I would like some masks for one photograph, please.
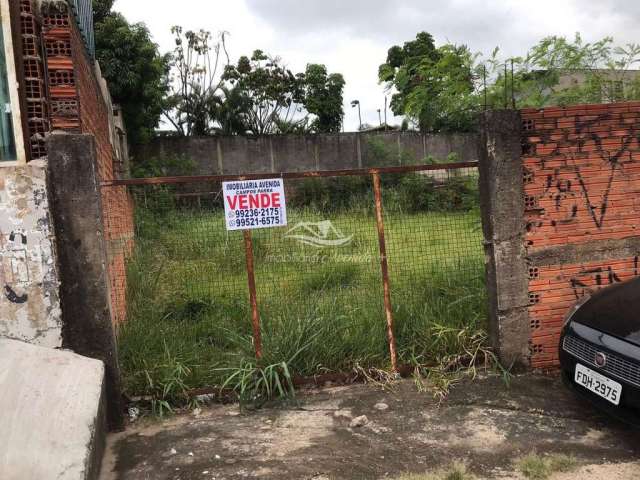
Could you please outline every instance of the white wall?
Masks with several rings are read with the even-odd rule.
[[[61,347],[61,313],[59,299],[59,285],[54,255],[54,241],[46,190],[45,163],[39,160],[23,166],[0,166],[0,337],[14,338],[49,347]]]

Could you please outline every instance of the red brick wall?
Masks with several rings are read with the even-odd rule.
[[[18,18],[13,20],[12,26],[18,34],[20,41],[14,44],[21,47],[21,56],[16,51],[20,89],[23,94],[21,105],[23,112],[27,154],[29,161],[46,156],[45,135],[50,129],[47,93],[45,82],[45,70],[41,39],[41,28],[37,18],[37,14],[31,0],[20,0],[19,6],[11,2],[12,13],[18,7]]]
[[[526,234],[526,247],[529,258],[543,258],[545,253],[559,252],[559,248],[571,246],[591,246],[606,250],[608,241],[625,239],[640,236],[640,102],[618,104],[577,106],[523,111],[523,150]],[[567,263],[531,262],[529,270],[529,314],[531,330],[531,363],[533,367],[549,367],[557,365],[559,335],[565,317],[570,309],[584,294],[617,282],[625,281],[638,275],[638,258],[634,256],[597,261],[590,260],[589,249],[582,248],[583,258]]]
[[[114,165],[116,157],[111,141],[110,116],[112,106],[107,104],[100,87],[93,61],[89,56],[79,29],[72,15],[67,12],[51,12],[43,18],[43,37],[47,62],[47,78],[50,95],[51,124],[54,129],[92,134],[96,140],[97,169],[100,181],[114,180],[116,176]],[[126,319],[126,259],[133,247],[133,211],[132,200],[124,187],[102,187],[102,197],[104,230],[107,247],[108,267],[113,323],[118,323]]]

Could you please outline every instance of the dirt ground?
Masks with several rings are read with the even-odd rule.
[[[109,437],[101,480],[163,479],[369,479],[394,478],[406,473],[424,473],[462,461],[478,479],[515,479],[522,478],[514,465],[517,458],[532,452],[540,454],[562,453],[574,456],[578,463],[574,471],[553,476],[553,480],[640,479],[640,432],[602,416],[589,405],[575,398],[556,377],[525,375],[514,378],[508,387],[496,376],[458,385],[440,406],[430,393],[420,393],[412,381],[400,381],[391,392],[372,385],[356,385],[303,392],[294,405],[274,407],[241,414],[237,405],[203,407],[193,412],[163,420],[139,420],[123,432]]]

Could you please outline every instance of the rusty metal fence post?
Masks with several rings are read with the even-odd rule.
[[[261,331],[260,320],[257,302],[253,248],[251,230],[243,230],[246,259],[247,276],[252,316],[253,337],[256,359],[259,360],[262,358]]]
[[[380,259],[384,294],[384,304],[386,319],[387,333],[391,362],[392,370],[397,373],[398,371],[397,356],[393,322],[393,316],[390,291],[390,287],[386,249],[383,213],[382,208],[382,197],[379,173],[376,172],[372,174],[375,203],[376,220],[379,244]]]

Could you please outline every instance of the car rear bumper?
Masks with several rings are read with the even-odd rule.
[[[565,384],[580,396],[588,400],[597,407],[610,415],[640,428],[640,387],[635,383],[637,379],[633,374],[627,375],[628,369],[619,370],[616,372],[600,368],[595,364],[595,359],[590,359],[584,354],[578,355],[565,349],[565,337],[570,336],[588,344],[596,349],[597,351],[624,361],[626,366],[630,361],[640,368],[640,347],[631,344],[580,324],[571,321],[564,330],[561,338],[560,349],[560,361]],[[574,382],[574,377],[577,362],[605,376],[618,382],[622,385],[622,394],[619,406],[616,406]],[[634,383],[630,383],[627,379],[631,379]]]

